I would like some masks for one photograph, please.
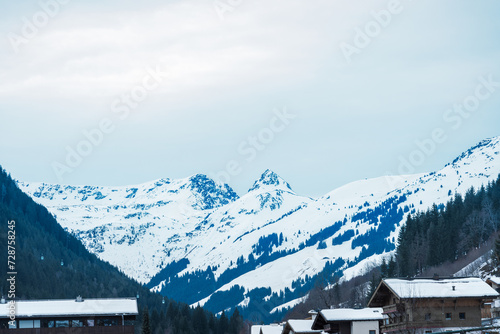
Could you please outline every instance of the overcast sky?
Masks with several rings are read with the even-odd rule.
[[[130,185],[162,178],[183,178],[200,172],[227,182],[242,196],[265,169],[272,169],[289,182],[296,193],[316,197],[349,182],[384,175],[437,170],[482,139],[500,135],[500,26],[498,1],[394,1],[275,0],[89,1],[75,0],[3,1],[0,22],[0,164],[20,181],[94,185]]]

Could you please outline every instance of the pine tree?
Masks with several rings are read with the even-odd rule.
[[[493,250],[492,256],[492,260],[494,268],[493,267],[493,272],[498,275],[500,272],[500,236],[496,239],[495,244]]]
[[[204,310],[198,305],[193,311],[192,319],[192,323],[195,331],[197,332],[195,333],[203,334],[207,333],[209,328],[206,316]]]
[[[143,318],[141,334],[151,334],[151,331],[149,317],[149,312],[147,308],[144,308],[143,313]]]
[[[334,286],[334,297],[337,304],[340,304],[341,302],[341,297],[342,299],[340,288],[338,281]]]
[[[240,315],[238,308],[236,308],[229,320],[229,332],[232,334],[238,334],[243,324],[243,320],[241,316]]]
[[[376,279],[375,274],[372,274],[372,277],[370,281],[370,285],[368,294],[366,299],[366,303],[367,305],[369,301],[373,295],[377,288],[380,281],[380,279]]]
[[[225,334],[229,331],[228,330],[229,325],[227,316],[226,316],[224,311],[223,311],[219,319],[218,334]]]
[[[387,278],[389,276],[388,273],[388,266],[386,261],[385,258],[382,261],[382,263],[380,269],[382,278]]]
[[[150,326],[152,334],[153,333],[161,333],[161,326],[160,319],[160,315],[156,309],[154,309],[151,313],[150,322]]]
[[[397,264],[395,259],[393,258],[395,257],[391,257],[387,267],[387,276],[388,278],[392,278],[397,276]]]

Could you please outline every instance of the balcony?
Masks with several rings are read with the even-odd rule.
[[[396,303],[398,304],[394,304],[388,305],[383,307],[383,313],[386,314],[392,314],[397,313],[400,315],[404,314],[405,312],[405,308],[403,304],[401,303]]]

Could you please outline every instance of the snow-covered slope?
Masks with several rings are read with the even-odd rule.
[[[203,175],[196,175],[189,178],[180,180],[161,179],[153,182],[129,187],[68,186],[45,184],[26,184],[19,181],[20,188],[32,196],[34,200],[45,206],[54,214],[61,225],[79,238],[90,251],[96,253],[100,258],[113,264],[129,275],[144,283],[168,262],[168,254],[179,247],[184,248],[183,238],[188,234],[196,234],[196,227],[207,215],[218,207],[226,205],[239,198],[228,185],[220,185]]]
[[[383,177],[350,183],[316,199],[300,196],[293,191],[291,186],[274,172],[267,170],[245,195],[238,197],[228,185],[216,183],[202,174],[180,180],[165,179],[132,187],[80,187],[18,182],[20,188],[53,213],[60,224],[81,239],[88,249],[134,278],[167,295],[193,304],[200,303],[217,312],[236,305],[249,306],[264,300],[269,311],[299,298],[311,287],[312,278],[324,270],[354,276],[367,264],[394,250],[399,228],[410,212],[426,209],[433,204],[446,203],[456,192],[464,194],[471,186],[478,187],[497,178],[500,173],[500,137],[486,140],[470,149],[439,171],[425,174]]]

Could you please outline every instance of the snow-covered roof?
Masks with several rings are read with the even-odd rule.
[[[497,292],[480,278],[472,278],[433,279],[416,279],[412,280],[402,279],[384,279],[385,284],[400,298],[455,298],[460,297],[464,298],[471,297],[496,297],[500,295]]]
[[[265,325],[261,326],[261,330],[262,334],[281,334],[283,330],[283,326],[278,324],[272,324],[270,325]]]
[[[251,334],[259,334],[260,332],[260,328],[261,330],[262,325],[255,325],[251,326]]]
[[[57,300],[45,300],[15,301],[16,317],[40,317],[63,316],[70,316],[77,315],[81,316],[88,315],[138,315],[137,303],[135,298],[117,298],[113,299],[85,299],[78,303],[75,299]],[[0,318],[8,317],[10,303],[8,302],[5,304],[0,304]]]
[[[365,308],[363,309],[327,309],[320,311],[320,313],[326,321],[330,322],[337,321],[358,321],[379,320],[383,320],[383,308]]]
[[[311,329],[313,324],[313,320],[288,320],[288,323],[293,331],[296,333],[317,333],[322,332],[319,330],[315,330]]]
[[[492,281],[494,283],[498,285],[500,285],[500,277],[492,276],[487,278]]]

